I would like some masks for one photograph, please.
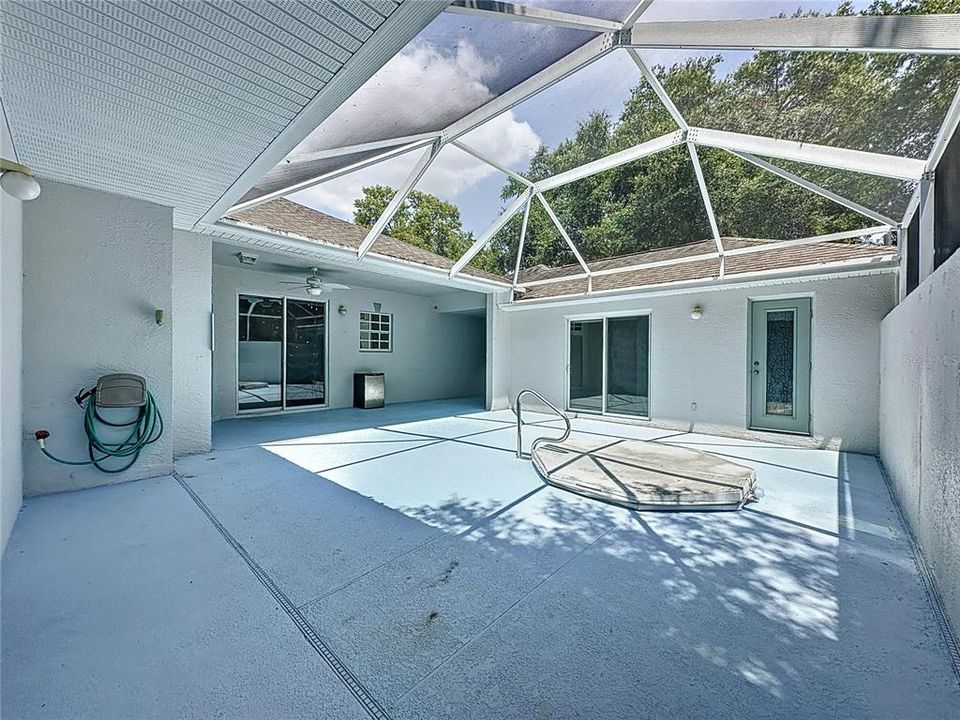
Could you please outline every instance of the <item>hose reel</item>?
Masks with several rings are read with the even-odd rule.
[[[46,449],[45,442],[51,435],[47,430],[36,430],[35,436],[43,453],[51,459],[62,464],[79,466],[92,465],[104,473],[119,473],[132,467],[145,447],[160,439],[164,429],[162,416],[151,393],[147,390],[144,378],[135,374],[119,373],[100,377],[94,388],[80,391],[74,399],[80,407],[84,408],[84,431],[87,437],[89,460],[67,460],[56,456]],[[122,408],[137,409],[136,417],[128,421],[120,421],[104,417],[100,410],[113,410]],[[128,459],[126,463],[117,467],[107,467],[102,464],[112,458]],[[103,436],[112,429],[117,439],[108,439]]]

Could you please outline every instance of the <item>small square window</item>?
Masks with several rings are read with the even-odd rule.
[[[365,352],[392,352],[392,314],[361,311],[359,315],[360,321],[360,333],[359,350]]]

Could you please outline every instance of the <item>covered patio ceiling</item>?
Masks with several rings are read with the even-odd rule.
[[[456,1],[266,175],[230,211],[235,212],[360,173],[368,179],[393,160],[406,158],[405,173],[356,254],[362,260],[443,154],[464,153],[514,184],[513,194],[490,198],[498,213],[457,260],[448,274],[453,278],[521,217],[513,276],[513,289],[522,289],[520,281],[528,219],[532,210],[546,215],[590,286],[597,257],[586,257],[550,202],[551,191],[676,148],[685,151],[692,166],[722,278],[725,252],[712,196],[698,149],[716,149],[765,172],[771,181],[785,182],[830,201],[865,219],[862,228],[844,228],[843,238],[897,236],[930,188],[933,171],[960,118],[960,92],[954,78],[960,46],[960,14],[922,14],[928,10],[900,4],[887,10],[895,14],[824,14],[836,10],[835,2],[735,3],[600,2],[589,0],[538,3],[539,7],[481,0]],[[706,56],[731,57],[739,53],[802,53],[820,57],[854,54],[900,58],[943,56],[933,73],[944,80],[935,90],[944,111],[931,120],[937,130],[920,140],[904,136],[887,148],[866,140],[861,147],[844,147],[830,137],[818,137],[816,127],[786,132],[772,124],[764,134],[745,132],[722,118],[704,118],[686,97],[672,97],[655,62],[667,50],[675,57]],[[531,178],[517,162],[489,151],[487,141],[521,105],[614,56],[628,58],[668,115],[675,129],[544,177]],[[438,96],[457,95],[462,102],[439,101],[430,106],[419,105],[410,60],[431,61],[422,54],[429,47],[480,66],[496,55],[497,72],[461,66],[465,79],[453,80]],[[906,190],[905,212],[870,206],[812,179],[817,168],[854,177],[868,177]],[[838,238],[836,231],[764,244],[763,251]],[[470,97],[480,79],[483,91]],[[886,118],[871,118],[878,128]]]

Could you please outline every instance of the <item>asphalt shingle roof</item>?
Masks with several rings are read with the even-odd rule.
[[[797,267],[812,267],[854,260],[870,261],[891,258],[897,253],[894,246],[832,242],[825,242],[727,257],[724,265],[725,277]],[[614,290],[711,279],[719,276],[720,263],[718,259],[709,259],[593,277],[593,292]],[[589,263],[589,267],[594,271],[622,268],[641,264],[686,258],[715,252],[716,247],[713,239],[677,246],[647,251]],[[575,279],[530,287],[517,299],[530,300],[586,293],[587,279]],[[579,264],[559,267],[536,266],[521,273],[519,283],[578,274],[583,272]],[[730,250],[755,246],[776,241],[738,238],[722,238],[724,249]]]
[[[257,206],[230,214],[225,219],[240,222],[270,231],[293,234],[315,242],[354,250],[358,249],[367,234],[367,229],[331,216],[283,198],[279,198]],[[454,261],[434,253],[382,234],[369,252],[377,255],[445,270],[452,268]],[[505,278],[468,266],[463,269],[462,274],[475,278],[492,281],[502,284],[508,282]]]

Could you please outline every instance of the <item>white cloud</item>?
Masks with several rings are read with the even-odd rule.
[[[393,136],[402,136],[421,123],[424,109],[429,109],[430,117],[444,117],[446,122],[460,117],[494,97],[486,83],[498,73],[496,65],[484,60],[470,43],[461,40],[453,54],[442,53],[431,45],[420,44],[390,61],[358,92],[315,131],[297,152],[355,143],[356,134],[349,127],[360,118],[371,118],[371,122],[386,123],[397,129]],[[361,195],[364,185],[380,184],[396,187],[406,178],[422,151],[413,152],[291,195],[292,200],[348,219],[352,216],[353,200]],[[464,142],[500,163],[515,168],[524,168],[542,141],[528,123],[519,121],[510,110],[463,137]],[[417,187],[460,205],[470,202],[470,188],[499,171],[455,147],[447,145],[433,163]]]

